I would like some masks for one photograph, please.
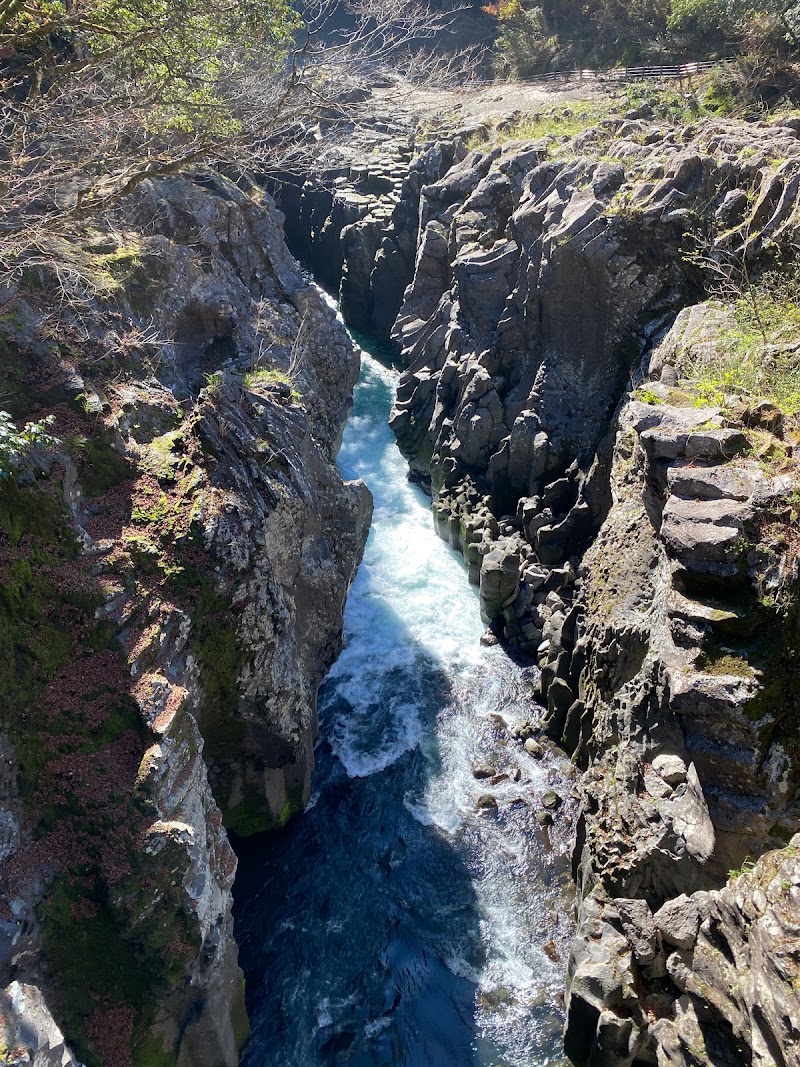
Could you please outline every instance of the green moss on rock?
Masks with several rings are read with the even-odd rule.
[[[138,1042],[133,1052],[133,1067],[177,1067],[178,1061],[176,1053],[172,1050],[165,1050],[163,1041],[157,1034],[150,1032]]]
[[[283,828],[292,818],[303,811],[302,798],[297,794],[288,796],[280,813],[275,817],[270,814],[264,795],[253,786],[245,784],[243,791],[245,796],[242,801],[225,812],[223,824],[231,832],[239,837],[251,836],[255,834]]]
[[[198,720],[205,744],[206,757],[212,759],[237,753],[245,734],[244,724],[232,717],[239,703],[239,677],[249,658],[238,635],[237,624],[238,618],[227,594],[215,588],[208,579],[196,573],[194,577],[199,589],[192,617],[192,632],[191,647],[200,668],[200,680],[203,698]]]
[[[119,649],[113,624],[94,616],[104,599],[97,580],[81,559],[58,481],[47,481],[22,487],[8,481],[0,485],[0,546],[7,561],[0,563],[0,680],[2,725],[14,747],[27,833],[36,842],[29,872],[20,867],[11,879],[54,877],[40,906],[46,990],[68,1039],[77,1047],[87,1067],[109,1067],[109,1053],[91,1044],[103,1011],[121,1012],[138,1036],[146,1031],[154,995],[170,983],[166,968],[173,956],[164,947],[181,938],[164,936],[162,945],[147,945],[147,939],[133,939],[124,911],[111,904],[123,877],[141,878],[137,839],[145,823],[135,792],[135,771],[145,747],[144,727],[131,693],[128,666]],[[185,924],[176,923],[170,934],[185,934]]]
[[[106,1067],[87,1036],[87,1023],[100,1003],[126,1003],[141,1016],[149,1004],[151,986],[155,976],[123,934],[102,896],[86,889],[84,872],[76,871],[56,877],[40,909],[45,957],[53,979],[50,996],[63,1028],[87,1067]]]
[[[79,468],[79,479],[85,495],[90,498],[98,497],[133,476],[130,464],[113,447],[106,432],[104,431],[89,438],[83,448]]]

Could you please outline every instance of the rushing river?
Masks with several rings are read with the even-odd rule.
[[[320,734],[312,799],[306,813],[282,832],[239,843],[236,920],[253,1030],[243,1061],[244,1067],[538,1067],[564,1063],[559,1050],[565,961],[571,914],[565,832],[542,830],[535,819],[538,796],[560,783],[564,765],[536,762],[508,737],[497,716],[512,725],[531,714],[526,674],[498,648],[483,648],[477,598],[459,558],[434,532],[428,499],[407,480],[407,467],[386,424],[398,375],[367,354],[338,462],[345,478],[366,480],[375,498],[374,524],[345,614],[346,646],[319,694]],[[472,776],[474,763],[488,764],[509,777],[493,786]],[[498,809],[476,810],[477,800],[493,792]]]

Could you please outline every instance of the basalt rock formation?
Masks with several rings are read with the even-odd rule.
[[[0,375],[5,402],[19,420],[52,417],[53,445],[34,453],[21,476],[0,482],[0,597],[3,773],[0,797],[3,871],[1,942],[3,1045],[40,1064],[74,1064],[61,1034],[83,1063],[233,1067],[248,1027],[230,908],[236,862],[226,830],[244,834],[283,824],[309,797],[318,685],[340,649],[344,598],[361,556],[371,516],[370,494],[361,483],[343,484],[334,459],[359,367],[358,355],[326,302],[301,279],[284,243],[280,215],[258,189],[242,190],[216,175],[203,172],[144,185],[107,230],[87,232],[80,246],[54,248],[50,260],[80,282],[56,315],[47,297],[55,281],[49,267],[34,267],[1,294]]]
[[[574,866],[579,902],[567,987],[566,1052],[578,1067],[709,1067],[800,1063],[800,983],[796,955],[800,901],[800,723],[797,710],[797,421],[771,403],[713,378],[736,339],[737,324],[726,301],[708,298],[709,265],[734,286],[791,257],[800,223],[799,124],[704,121],[689,127],[612,118],[576,136],[470,148],[476,129],[422,137],[379,125],[313,181],[269,180],[286,213],[290,247],[339,293],[348,322],[394,343],[405,364],[392,425],[416,477],[430,485],[437,531],[462,553],[492,632],[540,666],[538,728],[565,747],[582,771]],[[340,647],[342,604],[363,548],[371,507],[363,485],[343,485],[333,462],[359,360],[322,299],[298,277],[270,199],[206,172],[144,186],[114,224],[60,255],[82,291],[57,317],[44,297],[53,278],[37,267],[0,295],[0,386],[18,420],[52,415],[57,444],[35,453],[22,475],[0,483],[0,682],[3,692],[0,846],[4,867],[0,944],[4,1036],[48,1064],[71,1064],[70,1041],[86,1064],[234,1065],[247,1026],[230,911],[235,859],[226,836],[280,825],[309,798],[317,686]]]
[[[392,217],[407,217],[418,204],[417,256],[392,333],[405,367],[391,424],[416,476],[430,480],[436,529],[464,555],[486,622],[503,641],[534,658],[540,665],[541,729],[566,747],[583,770],[575,862],[579,913],[568,978],[566,1049],[575,1065],[795,1064],[800,1053],[800,998],[791,946],[800,913],[796,866],[800,814],[795,662],[798,651],[796,536],[799,426],[770,403],[697,384],[735,342],[735,324],[723,301],[707,300],[708,264],[732,282],[792,258],[800,223],[800,148],[796,122],[743,124],[707,120],[679,128],[631,118],[609,119],[575,137],[481,146],[471,151],[457,135],[442,150],[423,145],[412,168],[437,176],[403,203],[402,187],[393,194]],[[729,873],[760,857],[754,870],[729,880]],[[362,219],[381,215],[374,203],[363,207]],[[324,209],[312,232],[327,233]]]
[[[349,326],[387,344],[407,286],[415,273],[420,195],[422,189],[443,176],[466,151],[460,138],[431,141],[424,152],[415,152],[415,137],[400,125],[376,122],[375,127],[359,131],[345,147],[338,145],[329,162],[307,179],[287,172],[272,178],[266,184],[285,214],[287,243],[294,254],[312,269],[317,280],[339,295],[341,314]]]

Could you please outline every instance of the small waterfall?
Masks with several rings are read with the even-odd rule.
[[[398,374],[365,352],[362,373],[338,462],[345,477],[365,479],[375,497],[374,523],[345,615],[346,646],[320,692],[320,730],[314,792],[307,812],[281,833],[240,842],[236,929],[247,980],[253,1035],[242,1061],[249,1067],[379,1067],[539,1067],[561,1063],[562,992],[572,916],[567,831],[542,828],[536,817],[540,795],[553,788],[566,797],[566,761],[536,761],[508,736],[508,728],[531,715],[529,674],[497,647],[482,647],[476,590],[468,584],[461,559],[435,534],[428,499],[413,485],[387,424]]]

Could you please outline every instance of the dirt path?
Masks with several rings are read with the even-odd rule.
[[[610,99],[616,91],[602,82],[569,78],[560,83],[551,82],[541,86],[499,83],[472,90],[468,86],[453,91],[416,89],[398,93],[397,88],[374,90],[376,110],[386,110],[395,114],[418,115],[422,120],[438,116],[471,122],[483,118],[494,118],[514,112],[531,113],[551,107],[567,106],[579,101],[596,102]]]

